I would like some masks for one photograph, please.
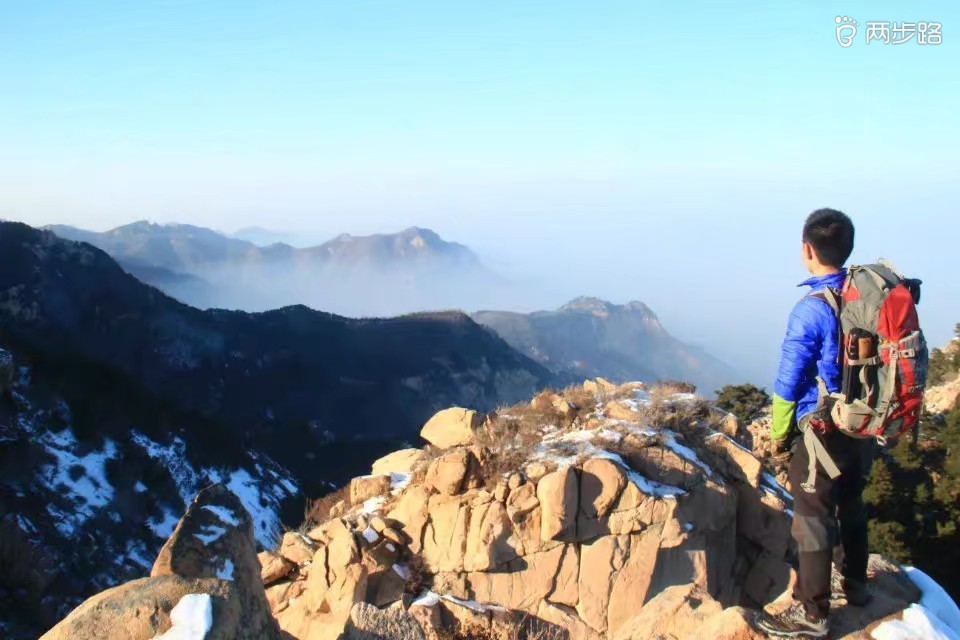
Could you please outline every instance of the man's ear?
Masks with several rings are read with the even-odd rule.
[[[816,255],[811,244],[808,242],[803,242],[802,247],[802,254],[805,259],[809,261],[813,261],[815,259]]]

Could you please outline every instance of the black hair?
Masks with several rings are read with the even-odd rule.
[[[823,208],[815,211],[808,216],[803,228],[803,241],[811,245],[818,258],[823,265],[839,268],[844,265],[852,252],[854,244],[854,226],[850,218],[842,212],[828,208]]]

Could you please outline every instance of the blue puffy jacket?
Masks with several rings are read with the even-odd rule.
[[[841,369],[837,359],[840,339],[837,318],[829,304],[822,299],[808,294],[796,304],[790,315],[781,352],[781,357],[774,389],[774,404],[772,436],[775,440],[785,437],[794,423],[815,408],[818,395],[816,377],[822,378],[831,392],[839,391],[841,380]],[[844,270],[839,273],[809,278],[798,286],[811,286],[810,294],[830,287],[839,291],[843,285],[846,275]]]

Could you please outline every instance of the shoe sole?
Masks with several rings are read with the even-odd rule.
[[[819,639],[827,637],[829,632],[825,630],[821,632],[813,631],[808,631],[784,632],[771,630],[764,627],[762,623],[757,623],[757,628],[768,636],[774,638],[786,639],[797,638]]]

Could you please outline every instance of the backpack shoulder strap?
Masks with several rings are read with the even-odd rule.
[[[809,294],[809,297],[814,297],[825,301],[830,307],[836,316],[839,318],[841,309],[841,304],[842,298],[840,292],[832,288],[828,287]]]

